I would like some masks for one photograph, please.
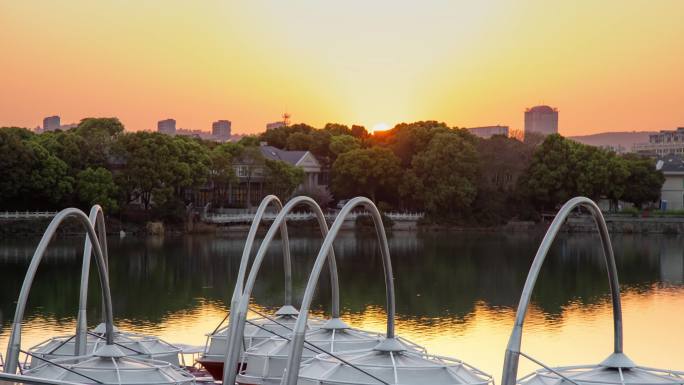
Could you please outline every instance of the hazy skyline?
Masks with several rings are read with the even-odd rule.
[[[305,122],[319,127],[328,122],[365,125],[369,129],[377,125],[432,119],[463,127],[501,124],[522,130],[524,109],[540,103],[559,108],[559,131],[566,136],[606,131],[661,130],[684,125],[684,43],[684,1],[583,1],[550,3],[545,1],[495,2],[430,1],[426,2],[372,1],[321,2],[313,1],[274,2],[262,1],[237,2],[123,1],[109,3],[81,1],[0,1],[0,125],[38,126],[44,117],[58,113],[65,124],[90,116],[118,116],[129,130],[156,129],[157,120],[176,118],[178,127],[209,130],[214,120],[230,119],[235,133],[257,133],[287,110],[296,122]]]

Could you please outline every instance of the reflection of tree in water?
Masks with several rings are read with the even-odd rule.
[[[389,238],[394,267],[398,315],[403,318],[451,318],[462,321],[481,303],[492,308],[516,306],[531,262],[541,239],[541,234],[459,233],[396,233]],[[210,301],[225,306],[232,292],[244,241],[241,236],[212,236],[110,239],[110,274],[116,316],[138,322],[158,322],[171,313],[196,308],[201,301]],[[607,300],[608,285],[598,237],[592,234],[561,234],[552,248],[535,290],[534,303],[551,317],[558,317],[569,303],[592,304]],[[613,240],[622,286],[635,290],[647,290],[662,280],[681,285],[684,272],[680,238],[660,236],[618,235]],[[340,275],[342,307],[348,312],[362,313],[370,306],[384,307],[385,296],[381,262],[374,233],[347,232],[341,234],[335,245]],[[82,238],[59,238],[54,243],[58,251],[41,266],[30,297],[28,314],[46,314],[59,319],[73,319],[77,307],[82,245]],[[0,273],[0,311],[4,314],[3,325],[8,325],[28,262],[39,240],[25,239],[11,244],[13,257],[2,258]],[[254,295],[256,302],[266,307],[276,307],[282,303],[284,285],[280,242],[274,242],[260,272]],[[291,242],[293,265],[295,302],[302,295],[307,278],[321,242],[318,233],[293,231]],[[329,276],[324,269],[317,296],[317,311],[328,311],[330,302]],[[94,267],[91,276],[89,316],[92,323],[98,320],[99,290]]]

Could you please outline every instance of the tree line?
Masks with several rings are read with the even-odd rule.
[[[248,181],[254,170],[263,170],[267,190],[289,197],[305,177],[302,170],[284,162],[265,159],[258,147],[262,141],[281,149],[310,151],[329,173],[327,180],[331,193],[316,191],[299,192],[312,195],[323,204],[358,195],[369,196],[385,210],[425,211],[432,220],[485,225],[501,224],[512,218],[535,219],[543,210],[553,210],[572,196],[582,195],[595,199],[630,202],[637,206],[658,200],[664,179],[652,159],[632,155],[619,155],[610,151],[577,143],[558,135],[527,141],[501,136],[484,139],[472,135],[468,130],[450,127],[443,123],[431,121],[398,124],[390,130],[369,134],[364,127],[329,123],[321,128],[297,124],[272,129],[258,135],[245,137],[236,143],[217,143],[189,137],[147,132],[126,132],[117,118],[86,118],[73,129],[36,134],[24,128],[0,127],[0,210],[55,209],[71,206],[85,207],[98,202],[110,213],[139,207],[150,217],[180,217],[201,188],[209,186],[215,205],[223,205],[229,189],[240,181],[234,171],[237,163],[246,169]]]
[[[358,195],[367,195],[385,209],[425,211],[433,220],[488,225],[501,224],[512,218],[536,219],[543,210],[553,210],[573,196],[582,195],[596,200],[604,198],[613,202],[624,201],[639,207],[646,203],[658,201],[664,178],[652,159],[633,154],[619,155],[611,151],[578,143],[558,135],[521,139],[498,136],[485,139],[474,136],[466,129],[452,128],[435,120],[399,124],[390,130],[369,134],[363,127],[329,124],[321,129],[302,124],[272,129],[260,135],[259,139],[279,148],[311,151],[331,172],[330,186],[335,199],[343,199]]]
[[[171,136],[154,132],[125,132],[124,127],[117,118],[88,118],[82,120],[76,127],[65,131],[58,130],[37,134],[24,128],[12,127],[0,128],[0,210],[59,209],[70,206],[86,208],[96,203],[102,205],[108,213],[141,210],[146,214],[141,218],[181,219],[200,189],[210,187],[213,195],[218,201],[224,195],[229,185],[239,182],[234,168],[236,163],[244,163],[249,170],[259,167],[263,170],[268,188],[286,195],[292,193],[304,177],[303,171],[284,162],[265,159],[251,137],[239,143],[219,143],[186,136]]]

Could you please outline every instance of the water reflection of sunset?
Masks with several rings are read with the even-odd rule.
[[[512,326],[514,311],[509,308],[497,308],[480,301],[472,312],[463,317],[445,316],[430,318],[423,318],[397,314],[397,331],[399,335],[427,347],[431,353],[461,358],[500,379],[504,349]],[[612,346],[612,319],[610,302],[603,301],[594,305],[573,302],[565,306],[559,316],[550,316],[534,306],[528,315],[523,342],[524,351],[550,365],[596,363],[609,354]],[[683,369],[684,355],[680,347],[684,344],[682,313],[684,306],[684,288],[653,288],[645,292],[629,291],[623,294],[623,305],[625,329],[625,352],[640,365]],[[215,302],[203,301],[192,309],[168,314],[158,324],[127,319],[117,319],[117,326],[127,330],[149,333],[171,342],[203,346],[206,336],[225,316],[225,308]],[[72,333],[75,324],[73,320],[36,317],[25,322],[23,346],[28,347],[52,335]],[[383,307],[369,306],[364,311],[344,314],[343,318],[354,327],[384,332],[386,316]],[[521,375],[537,368],[523,359],[519,370]],[[0,346],[6,346],[9,329],[5,328],[0,335]],[[255,306],[259,312],[265,308]],[[325,315],[316,311],[317,316]]]

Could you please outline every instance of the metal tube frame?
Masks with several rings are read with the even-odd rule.
[[[86,235],[84,248],[80,288],[79,304],[75,337],[75,347],[74,354],[78,356],[86,354],[88,328],[87,327],[87,303],[89,280],[90,265],[92,253],[92,244],[89,237]],[[96,230],[100,246],[108,274],[108,252],[106,236],[106,231],[103,208],[99,205],[93,205],[89,214],[89,221]],[[104,319],[104,307],[102,314]]]
[[[65,219],[74,217],[85,228],[95,251],[101,289],[104,297],[106,325],[106,340],[108,345],[113,344],[113,327],[112,304],[108,278],[102,249],[94,228],[85,213],[75,208],[68,208],[59,212],[53,219],[44,233],[32,258],[23,282],[18,299],[7,349],[6,360],[4,368],[4,373],[16,373],[21,345],[21,326],[30,290],[39,265],[48,247],[58,228]]]
[[[261,243],[256,255],[239,302],[238,306],[231,308],[231,322],[228,327],[227,338],[227,348],[223,370],[223,384],[234,384],[237,376],[236,367],[240,359],[242,338],[244,331],[249,302],[256,278],[268,248],[274,237],[277,229],[285,223],[288,214],[296,207],[300,205],[306,205],[313,211],[316,216],[322,236],[327,239],[328,231],[328,226],[323,212],[319,205],[311,198],[306,196],[299,196],[290,200],[278,214]],[[330,249],[327,255],[330,269],[332,298],[332,319],[339,319],[339,283],[335,261],[334,250]]]
[[[242,293],[244,289],[244,283],[248,262],[259,226],[265,214],[266,209],[272,204],[276,207],[278,211],[282,211],[283,206],[279,198],[274,195],[267,195],[261,202],[252,221],[246,240],[241,259],[236,283],[231,300],[231,309],[236,308],[239,302]],[[288,232],[286,223],[282,223],[280,227],[281,239],[283,251],[285,280],[285,294],[284,305],[292,305],[292,278],[291,261]],[[231,310],[231,316],[230,321],[233,321]]]
[[[591,199],[584,197],[575,197],[564,204],[558,212],[546,233],[535,256],[529,272],[522,292],[517,311],[514,326],[506,349],[502,377],[502,385],[512,385],[516,384],[524,320],[530,303],[533,290],[537,279],[548,252],[563,224],[574,209],[580,207],[587,209],[591,214],[597,226],[600,237],[607,270],[612,302],[614,327],[614,351],[601,365],[606,367],[623,368],[633,367],[634,363],[623,353],[623,344],[622,315],[620,293],[617,270],[613,251],[606,223],[599,207]]]
[[[371,213],[377,236],[380,242],[386,290],[387,308],[387,331],[386,338],[374,349],[382,351],[400,351],[404,349],[395,338],[394,322],[395,314],[395,300],[392,268],[389,248],[380,213],[376,206],[370,199],[363,197],[358,197],[351,200],[341,209],[324,241],[318,254],[309,278],[300,310],[300,314],[296,322],[286,368],[280,385],[293,385],[297,383],[305,336],[305,331],[308,314],[322,268],[328,254],[333,248],[333,243],[346,218],[354,208],[361,206]]]

